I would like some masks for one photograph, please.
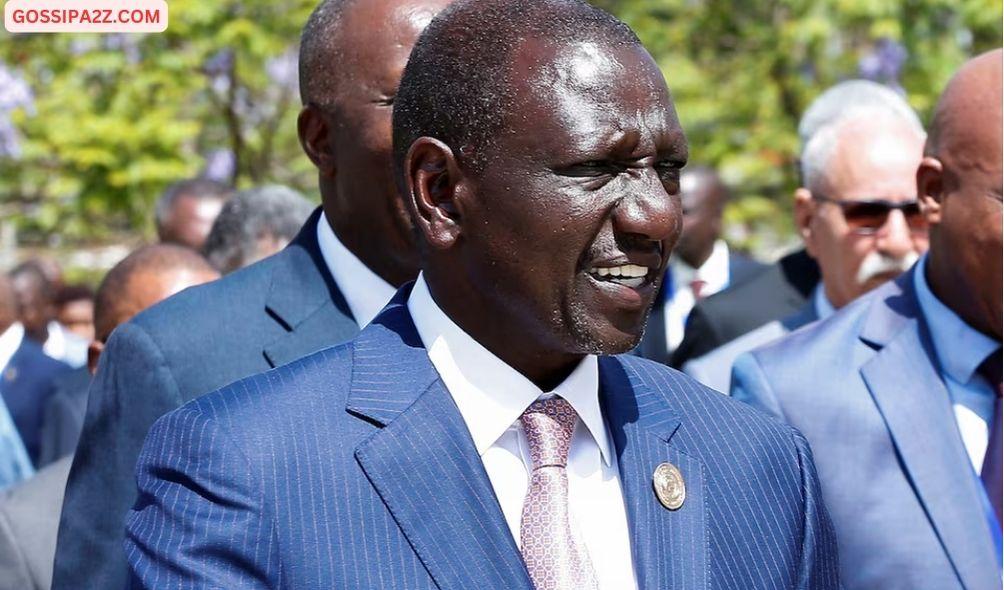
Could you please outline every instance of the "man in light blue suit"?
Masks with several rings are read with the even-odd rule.
[[[499,589],[836,589],[834,541],[806,443],[795,430],[701,386],[676,371],[623,353],[636,346],[679,231],[679,175],[688,150],[661,72],[630,29],[605,12],[577,0],[460,0],[439,14],[420,37],[403,76],[394,111],[394,159],[423,253],[423,273],[352,341],[216,391],[164,416],[151,430],[137,466],[138,500],[128,519],[126,549],[135,587]]]
[[[930,226],[930,251],[911,271],[849,305],[832,317],[736,360],[732,395],[788,421],[807,436],[816,454],[824,497],[837,531],[842,579],[846,589],[946,589],[985,590],[1001,588],[1001,435],[1001,158],[1001,54],[999,50],[971,60],[949,83],[936,109],[924,158],[917,172],[917,192]]]

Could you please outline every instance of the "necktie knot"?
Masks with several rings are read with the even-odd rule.
[[[548,466],[566,467],[571,439],[577,417],[576,412],[566,400],[558,397],[549,399],[534,401],[520,417],[527,438],[533,470]]]

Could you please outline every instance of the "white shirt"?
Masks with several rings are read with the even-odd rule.
[[[322,212],[317,225],[317,237],[322,256],[338,287],[345,298],[353,316],[360,328],[370,323],[395,294],[396,289],[371,270],[340,242]]]
[[[89,342],[71,332],[56,321],[50,321],[47,325],[48,336],[42,348],[44,353],[51,358],[64,362],[74,368],[79,368],[87,364],[87,353]]]
[[[976,473],[980,472],[989,440],[989,426],[992,419],[995,394],[992,386],[976,373],[977,368],[989,354],[1001,347],[1001,342],[996,341],[965,323],[960,317],[937,298],[930,289],[925,276],[927,258],[926,254],[917,265],[913,279],[919,305],[930,334],[942,378],[950,395],[956,420],[963,442]]]
[[[704,297],[719,292],[729,285],[729,248],[724,240],[717,240],[709,257],[699,268],[695,269],[675,256],[670,262],[670,271],[672,275],[673,292],[665,302],[665,329],[668,351],[674,351],[683,339],[686,320],[696,301],[691,285],[694,280],[705,281],[700,293]]]
[[[626,513],[615,456],[600,408],[598,364],[596,356],[586,356],[569,377],[547,395],[522,375],[499,359],[459,328],[437,305],[420,274],[408,302],[409,311],[432,362],[459,409],[482,460],[513,538],[520,545],[520,518],[532,466],[527,443],[519,418],[528,406],[537,399],[557,395],[569,402],[579,416],[571,441],[568,464],[570,516],[573,534],[587,548],[601,589],[620,590],[637,588]]]
[[[2,375],[12,357],[20,346],[24,335],[24,329],[21,323],[15,322],[4,331],[0,336],[0,375]]]

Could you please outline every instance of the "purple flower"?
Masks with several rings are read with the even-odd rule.
[[[230,183],[236,170],[236,159],[234,154],[231,150],[225,149],[216,149],[211,151],[206,155],[204,168],[200,176],[204,178],[226,183]]]
[[[265,66],[266,73],[271,81],[282,88],[291,90],[294,94],[299,92],[298,81],[298,52],[296,48],[292,48],[281,55],[266,61]]]
[[[908,57],[908,53],[905,47],[898,42],[889,38],[881,38],[876,42],[873,50],[861,58],[858,65],[859,75],[863,78],[885,84],[895,88],[899,88],[899,79],[904,65]]]

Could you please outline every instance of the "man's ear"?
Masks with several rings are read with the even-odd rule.
[[[94,340],[89,343],[87,354],[87,363],[88,369],[91,375],[95,375],[97,370],[99,359],[104,347],[104,343],[98,340]]]
[[[795,190],[794,195],[793,215],[796,228],[806,247],[807,252],[815,259],[816,256],[811,226],[812,219],[815,213],[815,208],[816,204],[812,197],[811,192],[806,188],[800,187]]]
[[[417,228],[430,248],[442,250],[451,247],[460,236],[462,206],[458,198],[458,189],[464,177],[460,167],[451,148],[442,142],[431,137],[421,137],[412,144],[407,153],[404,164],[407,205],[411,209]]]
[[[331,126],[328,114],[319,107],[313,104],[307,104],[300,112],[297,123],[299,140],[303,150],[319,171],[322,176],[333,177],[335,172],[334,151],[330,135]]]
[[[944,170],[943,165],[938,159],[929,156],[923,158],[916,172],[917,197],[922,210],[929,225],[940,224],[942,203],[944,188]]]

